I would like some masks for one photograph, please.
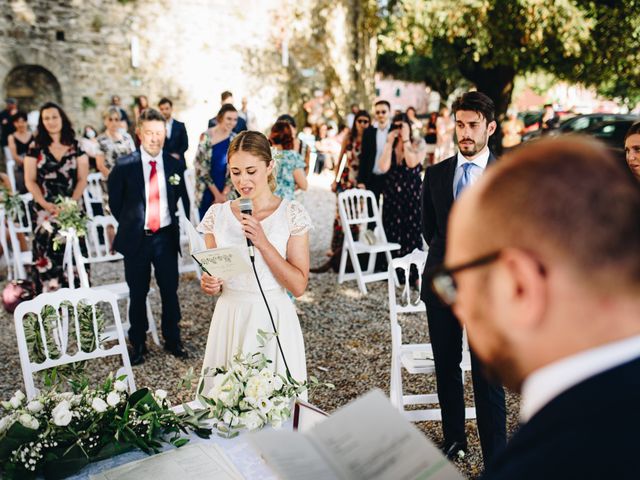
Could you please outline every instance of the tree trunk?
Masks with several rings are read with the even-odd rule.
[[[484,93],[492,99],[495,105],[495,114],[498,127],[490,142],[490,146],[493,152],[499,155],[502,151],[502,132],[500,126],[506,115],[507,110],[510,104],[514,85],[514,81],[516,72],[514,68],[510,66],[499,66],[489,69],[485,69],[478,63],[473,63],[470,69],[461,67],[461,74],[474,84],[478,90]]]

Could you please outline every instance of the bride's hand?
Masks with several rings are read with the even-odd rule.
[[[201,278],[201,288],[203,292],[209,295],[216,295],[220,293],[222,288],[223,283],[222,279],[215,277],[203,272]]]
[[[265,234],[259,221],[255,217],[246,214],[242,214],[242,218],[241,222],[243,227],[244,233],[246,238],[250,239],[255,247],[259,250],[267,246],[269,242]]]

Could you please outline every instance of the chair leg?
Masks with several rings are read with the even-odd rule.
[[[365,296],[367,293],[367,289],[364,280],[362,271],[360,267],[358,256],[356,253],[349,250],[349,254],[352,261],[354,271],[356,275],[356,279],[360,290]]]
[[[341,255],[339,271],[338,276],[338,283],[340,284],[344,282],[344,277],[346,272],[346,268],[348,251],[346,239],[343,243]]]
[[[148,301],[148,297],[146,301],[146,306],[147,316],[149,324],[149,329],[151,333],[154,343],[158,346],[160,346],[160,342],[157,330],[157,326],[154,318],[152,312],[149,300]]]
[[[378,254],[377,252],[373,252],[369,254],[369,257],[367,267],[366,274],[370,274],[374,273],[375,269],[375,266]]]

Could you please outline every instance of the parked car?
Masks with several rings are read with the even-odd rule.
[[[626,118],[603,122],[592,126],[580,132],[603,141],[614,156],[626,164],[624,146],[624,138],[631,125],[640,119],[640,117],[632,115],[624,115]]]
[[[603,122],[611,122],[619,120],[630,120],[637,119],[637,117],[633,115],[615,114],[598,113],[594,114],[587,114],[574,116],[560,122],[560,126],[556,129],[550,131],[546,134],[552,136],[580,132]],[[522,141],[525,142],[541,135],[541,131],[537,130],[524,135]]]

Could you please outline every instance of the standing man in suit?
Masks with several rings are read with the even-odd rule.
[[[495,131],[494,105],[491,99],[481,92],[468,92],[457,98],[452,107],[455,117],[456,131],[459,153],[426,169],[422,193],[423,234],[429,248],[425,271],[426,275],[434,266],[438,266],[444,261],[448,218],[451,206],[465,188],[476,182],[484,172],[495,160],[488,147],[488,140]],[[465,411],[461,368],[463,331],[452,310],[435,296],[425,281],[421,296],[426,305],[430,339],[433,349],[438,395],[441,408],[444,440],[442,448],[445,454],[451,458],[463,455],[467,447],[465,428]],[[481,365],[472,349],[471,354],[472,377],[479,435],[485,464],[506,445],[506,427],[505,398],[503,388],[488,382],[483,373]]]
[[[108,178],[110,208],[119,225],[114,242],[115,249],[124,255],[125,277],[130,290],[130,301],[129,314],[130,322],[129,337],[132,347],[130,359],[133,366],[144,362],[148,324],[146,312],[146,298],[149,291],[151,269],[153,265],[162,303],[162,331],[165,342],[164,349],[178,358],[187,358],[180,339],[179,321],[181,317],[177,293],[178,283],[179,224],[176,215],[177,202],[181,198],[188,211],[189,201],[183,177],[184,167],[163,149],[166,132],[165,118],[156,110],[149,108],[141,113],[137,129],[141,143],[140,150],[118,159]]]
[[[237,134],[243,131],[247,130],[247,123],[243,117],[239,116],[236,125],[232,131]],[[234,101],[232,92],[228,91],[224,91],[221,95],[221,106],[227,104],[233,105]],[[208,128],[214,127],[217,123],[217,119],[214,115],[214,117],[208,120]]]
[[[181,162],[182,166],[186,169],[185,153],[188,149],[188,138],[186,128],[184,123],[174,119],[172,116],[172,101],[164,96],[158,103],[159,110],[165,119],[167,135],[163,149],[173,157]]]
[[[366,129],[363,134],[361,150],[360,163],[357,179],[359,188],[364,188],[373,192],[378,203],[384,186],[385,174],[379,167],[380,158],[384,149],[389,131],[390,125],[390,105],[388,101],[384,100],[378,100],[374,106],[374,112],[377,123],[375,127],[371,126]]]
[[[539,141],[509,154],[452,207],[445,266],[432,283],[445,302],[452,306],[465,326],[472,346],[490,373],[521,394],[520,427],[503,452],[486,467],[484,479],[638,479],[640,468],[637,451],[640,420],[640,276],[640,188],[602,144],[590,140],[564,137]]]

